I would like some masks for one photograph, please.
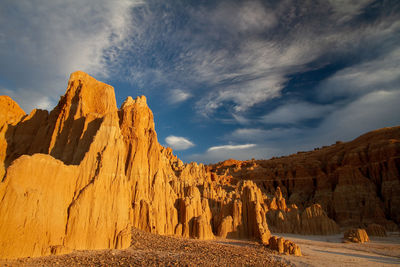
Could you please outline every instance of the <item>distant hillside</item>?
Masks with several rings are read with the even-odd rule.
[[[278,185],[290,203],[294,203],[301,207],[308,206],[314,203],[320,203],[329,216],[342,226],[364,225],[373,222],[385,225],[389,228],[396,228],[393,222],[400,224],[400,127],[384,128],[367,133],[350,142],[338,142],[333,145],[315,149],[308,152],[299,152],[293,155],[265,160],[259,160],[237,161],[232,159],[208,166],[210,172],[224,180],[231,181],[249,179],[255,182],[265,193],[273,193]]]

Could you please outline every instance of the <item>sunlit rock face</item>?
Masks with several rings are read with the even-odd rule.
[[[4,158],[5,174],[0,185],[0,258],[10,258],[47,255],[53,253],[60,253],[76,249],[122,248],[130,245],[131,205],[131,189],[125,173],[125,144],[119,125],[119,121],[113,88],[96,80],[83,72],[76,72],[71,75],[66,93],[60,100],[55,109],[51,112],[35,110],[16,123],[6,123],[1,126],[7,128],[3,136],[1,149],[6,151]]]

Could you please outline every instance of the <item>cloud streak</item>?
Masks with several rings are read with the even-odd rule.
[[[174,89],[170,92],[169,101],[169,102],[173,104],[177,104],[183,102],[192,97],[192,96],[193,95],[188,92],[180,89]]]
[[[252,148],[256,146],[255,144],[245,144],[241,145],[229,145],[215,146],[208,148],[208,152],[214,151],[229,150],[240,150],[245,149]]]
[[[169,136],[165,138],[165,142],[173,149],[178,151],[182,150],[186,150],[196,145],[186,138],[177,136],[169,135],[171,136]]]
[[[326,116],[329,112],[333,111],[335,107],[332,105],[320,105],[311,103],[303,102],[295,102],[293,103],[288,103],[280,106],[266,115],[262,116],[261,121],[267,124],[294,124],[299,123],[305,120],[321,118]]]

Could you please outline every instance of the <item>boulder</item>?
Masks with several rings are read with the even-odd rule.
[[[365,230],[363,229],[357,228],[359,229],[351,229],[347,230],[344,234],[344,240],[345,242],[349,242],[360,243],[369,242],[369,238]]]
[[[273,250],[277,251],[277,252],[282,254],[283,253],[291,255],[300,256],[302,256],[300,247],[293,242],[288,240],[286,240],[282,237],[273,236],[269,238],[269,243],[268,247]]]

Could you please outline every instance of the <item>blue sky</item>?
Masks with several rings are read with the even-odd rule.
[[[338,140],[347,141],[371,130],[400,124],[400,1],[342,0],[300,1],[187,1],[69,0],[4,0],[0,4],[0,94],[10,95],[28,113],[35,107],[51,110],[65,91],[69,74],[76,70],[83,70],[98,79],[114,86],[119,106],[127,96],[145,95],[154,114],[159,143],[172,147],[177,155],[185,161],[214,162],[230,158],[242,159],[261,158],[284,155],[331,144]]]

